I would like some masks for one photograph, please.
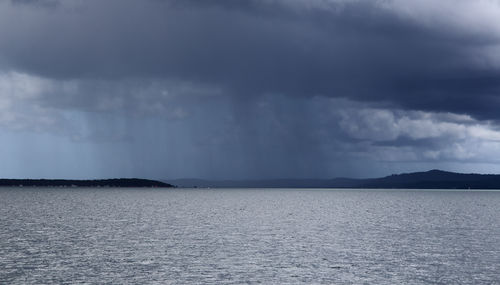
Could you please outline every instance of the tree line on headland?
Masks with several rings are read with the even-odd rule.
[[[173,185],[158,181],[145,179],[131,178],[120,178],[116,179],[84,180],[49,179],[0,179],[0,187],[174,187]]]

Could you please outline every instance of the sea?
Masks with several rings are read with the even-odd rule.
[[[59,188],[0,188],[0,284],[500,284],[500,191],[407,190],[267,189],[177,189]]]

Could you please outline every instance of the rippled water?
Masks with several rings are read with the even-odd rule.
[[[500,284],[500,192],[416,191],[262,190],[199,190],[89,189],[5,189],[0,189],[0,284],[140,283],[159,284],[233,284],[250,283],[283,284]]]

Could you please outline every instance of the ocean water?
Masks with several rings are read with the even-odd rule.
[[[276,284],[500,284],[500,191],[389,191],[335,190],[197,189],[28,189],[0,188],[0,284]]]

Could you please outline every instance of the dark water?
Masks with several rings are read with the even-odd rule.
[[[290,284],[500,284],[500,192],[398,191],[251,190],[45,189],[5,189],[0,189],[0,284],[71,284],[78,283],[101,284],[239,284],[243,283]]]

